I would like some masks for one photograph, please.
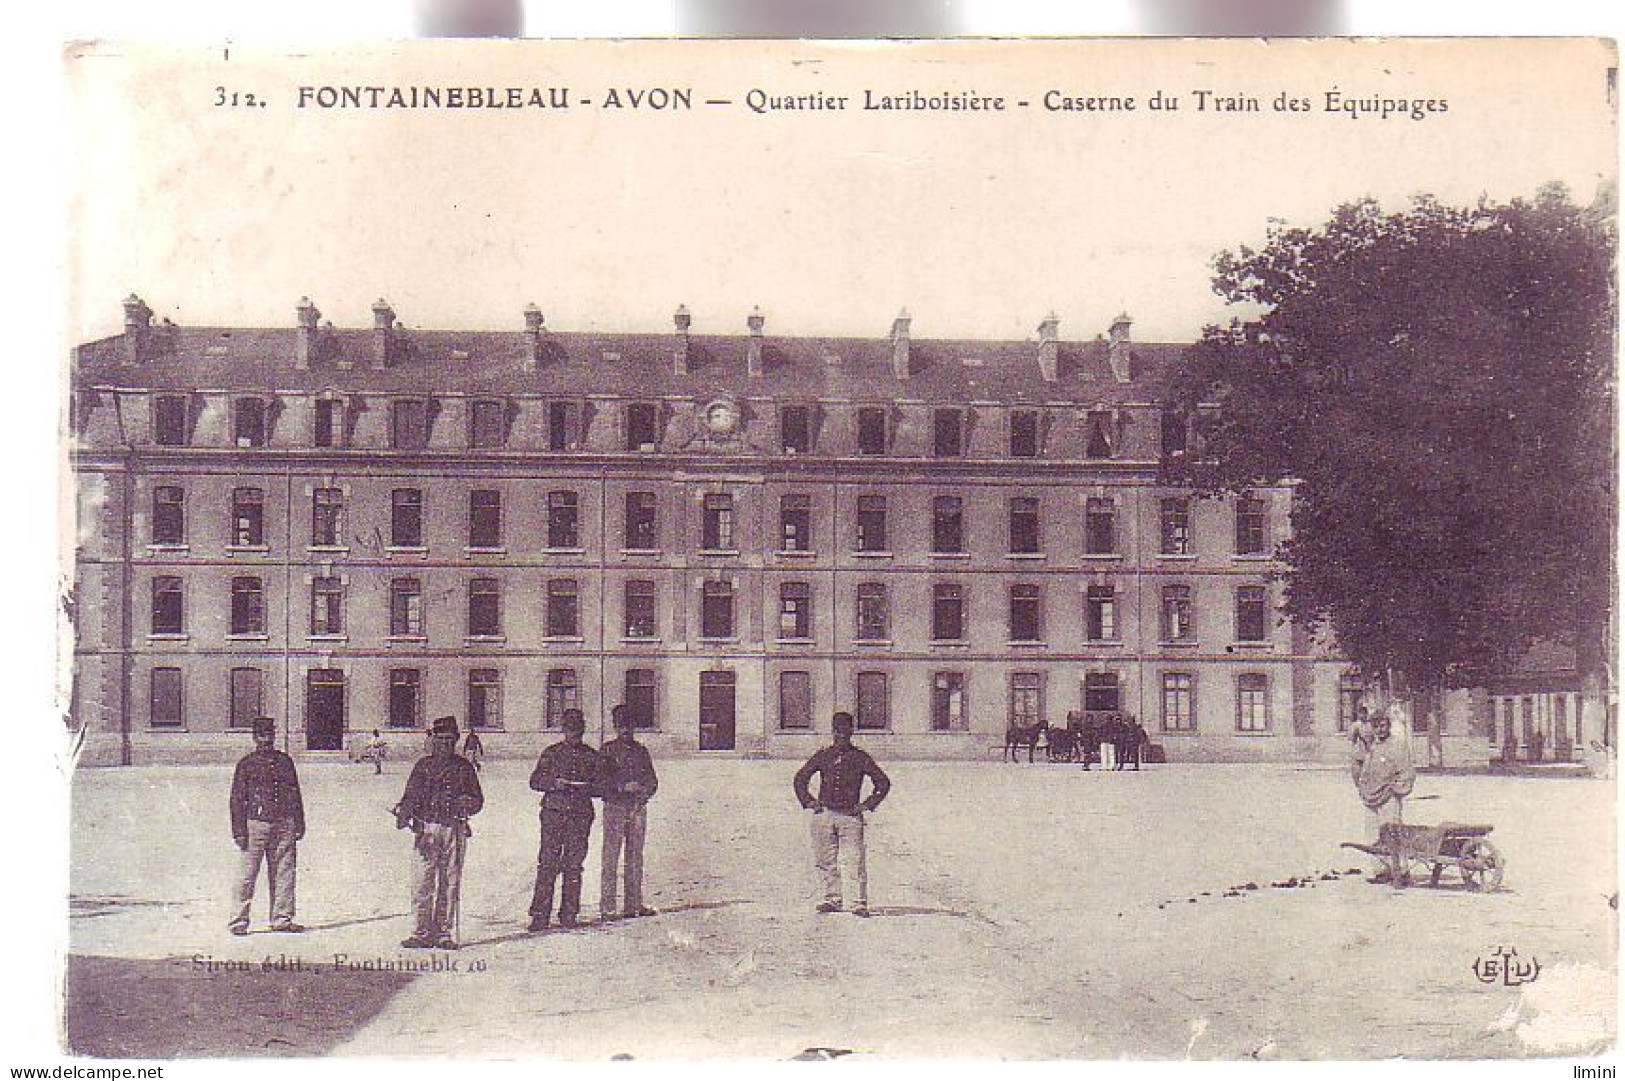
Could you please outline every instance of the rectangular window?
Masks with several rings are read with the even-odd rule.
[[[1121,690],[1118,675],[1114,672],[1097,672],[1085,674],[1084,682],[1084,711],[1103,712],[1117,712],[1121,710]]]
[[[544,719],[547,729],[558,729],[562,727],[563,715],[566,710],[580,708],[580,690],[576,670],[569,668],[549,669],[546,676],[545,687]]]
[[[494,549],[502,547],[502,512],[501,493],[497,490],[474,490],[469,493],[468,546],[472,548]]]
[[[704,582],[702,589],[701,618],[701,637],[711,639],[726,639],[734,636],[734,597],[732,583],[723,579]]]
[[[175,576],[159,576],[152,579],[151,635],[184,634],[184,614],[182,580]]]
[[[786,495],[781,497],[780,518],[781,532],[780,549],[787,552],[791,551],[800,552],[810,551],[812,544],[812,522],[811,499],[805,495]]]
[[[1236,590],[1236,638],[1238,642],[1264,642],[1267,637],[1267,594],[1264,586],[1242,586]]]
[[[735,551],[736,547],[734,502],[732,495],[725,493],[712,493],[704,497],[702,507],[702,549],[708,551]]]
[[[1346,673],[1339,679],[1337,726],[1337,731],[1341,733],[1349,731],[1358,718],[1358,711],[1363,700],[1365,692],[1364,680],[1356,674]]]
[[[886,730],[889,725],[889,691],[887,674],[880,672],[858,672],[856,679],[856,700],[855,727],[860,730]]]
[[[234,635],[256,635],[265,633],[266,627],[264,590],[262,581],[259,577],[243,576],[231,579],[230,633]]]
[[[786,582],[781,584],[779,635],[780,639],[810,639],[812,635],[812,601],[810,584],[801,582]]]
[[[624,612],[623,633],[626,638],[652,639],[658,636],[656,608],[657,595],[655,582],[644,580],[628,580],[624,587]]]
[[[940,554],[956,554],[965,552],[965,525],[962,499],[957,496],[937,496],[932,501],[932,552]]]
[[[1110,585],[1088,586],[1086,594],[1086,635],[1089,641],[1114,641],[1118,639],[1117,607],[1114,586]]]
[[[789,730],[805,730],[812,728],[812,693],[810,673],[803,671],[782,671],[779,678],[779,728]]]
[[[1261,674],[1239,674],[1236,683],[1237,694],[1236,717],[1237,730],[1245,732],[1261,732],[1269,730],[1268,676]]]
[[[332,448],[340,445],[343,425],[343,405],[339,399],[318,399],[314,404],[315,408],[313,430],[314,446]]]
[[[959,409],[941,408],[934,411],[934,456],[939,457],[961,457],[964,451],[964,434],[963,415]]]
[[[423,491],[415,489],[393,489],[392,496],[391,527],[390,546],[400,548],[415,548],[423,546]]]
[[[566,451],[574,448],[577,440],[576,429],[576,412],[575,403],[564,401],[553,401],[548,404],[547,417],[548,421],[547,428],[548,447],[550,451]]]
[[[1010,413],[1009,428],[1009,452],[1011,457],[1020,458],[1033,458],[1039,455],[1039,413],[1031,410],[1017,410]]]
[[[257,488],[235,488],[232,495],[232,545],[239,547],[264,547],[264,492]]]
[[[862,407],[857,410],[857,423],[858,451],[860,455],[873,456],[885,455],[887,449],[887,428],[886,409],[878,407]]]
[[[623,544],[627,550],[650,551],[658,548],[657,521],[657,505],[655,493],[646,492],[628,492],[625,497]]]
[[[962,587],[956,584],[943,583],[933,586],[932,615],[932,639],[936,641],[961,641],[965,639],[965,605]]]
[[[1008,616],[1010,640],[1014,642],[1036,642],[1042,640],[1042,611],[1040,587],[1032,584],[1017,584],[1010,587]]]
[[[471,403],[469,418],[470,422],[469,443],[472,448],[501,448],[506,443],[506,424],[507,406],[502,400],[480,399]]]
[[[856,550],[862,552],[882,552],[887,550],[887,504],[885,495],[858,496],[856,518]]]
[[[1194,679],[1192,674],[1170,672],[1162,674],[1161,714],[1161,726],[1164,731],[1175,732],[1194,732],[1196,728],[1194,705]]]
[[[189,431],[187,398],[180,395],[159,395],[154,402],[154,441],[160,445],[171,446],[186,445]]]
[[[343,609],[344,591],[341,579],[333,576],[319,576],[312,580],[311,597],[310,634],[318,636],[325,635],[340,635],[344,632]]]
[[[181,668],[163,667],[151,669],[151,711],[150,722],[153,727],[178,727],[184,724]]]
[[[626,405],[625,420],[626,450],[637,452],[652,452],[658,448],[659,407],[656,403],[634,402]]]
[[[1089,555],[1107,555],[1116,554],[1116,513],[1115,502],[1108,498],[1089,498],[1086,503],[1085,522],[1085,552]]]
[[[1171,497],[1160,500],[1160,552],[1166,555],[1190,555],[1190,504],[1187,498]]]
[[[263,674],[260,669],[248,667],[238,667],[231,670],[229,691],[230,701],[229,726],[234,729],[251,728],[253,721],[263,714]]]
[[[578,584],[574,579],[555,579],[548,582],[545,612],[546,636],[571,638],[580,636]]]
[[[632,668],[625,672],[623,688],[623,702],[635,728],[642,730],[652,730],[657,728],[657,691],[655,670],[646,668]]]
[[[478,578],[470,580],[468,588],[468,606],[467,635],[488,637],[499,636],[502,632],[500,594],[497,580],[492,578]]]
[[[159,486],[154,488],[152,499],[152,544],[179,545],[185,542],[184,490],[177,486]]]
[[[580,517],[578,497],[574,491],[550,491],[548,495],[547,538],[547,547],[551,549],[574,549],[580,547]]]
[[[424,448],[427,444],[427,403],[420,399],[406,399],[393,402],[391,406],[391,445],[395,450],[415,450]]]
[[[1010,681],[1009,725],[1022,728],[1034,728],[1044,719],[1043,680],[1041,673],[1025,672],[1011,673]]]
[[[956,671],[939,671],[933,673],[931,683],[931,727],[933,731],[968,731],[968,713],[966,702],[964,673]]]
[[[325,487],[314,489],[312,493],[312,520],[311,547],[341,547],[344,542],[344,492],[338,488]]]
[[[1162,588],[1161,623],[1161,639],[1166,642],[1190,641],[1195,638],[1194,617],[1191,588],[1184,585],[1169,585]]]
[[[1161,412],[1160,423],[1161,450],[1163,455],[1172,456],[1186,453],[1188,449],[1188,420],[1184,413],[1165,406]]]
[[[863,583],[856,586],[856,638],[861,641],[882,641],[889,638],[889,609],[887,587],[880,583]]]
[[[1090,459],[1108,459],[1113,456],[1114,440],[1114,421],[1111,413],[1104,411],[1090,411],[1086,419],[1087,434],[1086,449],[1086,457]]]
[[[468,672],[467,705],[467,718],[470,729],[501,729],[503,725],[501,680],[499,670],[492,668],[474,668]]]
[[[266,402],[260,398],[240,398],[235,401],[233,426],[234,442],[237,447],[244,448],[264,447],[266,440]]]
[[[1250,496],[1243,496],[1237,500],[1235,510],[1235,553],[1239,555],[1255,555],[1264,554],[1266,550],[1267,509],[1263,500]]]
[[[1039,500],[1034,497],[1014,497],[1009,500],[1009,551],[1013,554],[1035,554],[1040,552]]]
[[[391,581],[390,636],[400,638],[414,638],[424,636],[424,619],[421,582],[415,578],[396,578]]]
[[[783,406],[780,411],[781,450],[786,454],[806,454],[812,451],[812,438],[810,409],[805,406]]]
[[[414,668],[398,668],[389,670],[388,695],[388,724],[390,728],[413,729],[422,727],[422,670]]]

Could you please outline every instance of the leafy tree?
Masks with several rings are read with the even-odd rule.
[[[1606,667],[1613,588],[1614,488],[1614,222],[1611,201],[1581,209],[1555,184],[1530,200],[1455,209],[1423,196],[1402,211],[1386,212],[1372,199],[1347,204],[1316,228],[1273,227],[1259,251],[1244,247],[1216,257],[1215,291],[1243,310],[1225,326],[1208,326],[1174,388],[1175,403],[1199,416],[1200,453],[1171,465],[1169,480],[1216,492],[1262,482],[1295,484],[1291,539],[1283,547],[1286,613],[1305,626],[1330,630],[1342,652],[1366,672],[1398,674],[1415,690],[1470,685],[1515,661],[1536,637],[1569,643],[1593,674]]]

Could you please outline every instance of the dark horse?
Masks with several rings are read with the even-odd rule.
[[[1013,725],[1007,726],[1003,760],[1013,762],[1017,760],[1017,754],[1022,746],[1026,747],[1029,763],[1033,762],[1037,743],[1049,729],[1047,722],[1040,721],[1037,725],[1029,727]]]
[[[1050,761],[1072,762],[1077,761],[1082,741],[1082,720],[1077,712],[1068,713],[1066,728],[1049,728],[1047,739],[1047,753]]]

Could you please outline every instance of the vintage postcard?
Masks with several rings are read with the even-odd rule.
[[[62,548],[64,708],[73,751],[62,1046],[82,1058],[1314,1060],[1575,1058],[1575,1076],[1610,1076],[1617,1037],[1616,692],[1613,665],[1616,48],[1598,40],[970,41],[932,42],[413,42],[287,49],[80,43],[67,48],[71,201],[64,434],[71,506]]]

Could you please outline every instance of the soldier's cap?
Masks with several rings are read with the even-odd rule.
[[[273,719],[262,717],[256,718],[252,721],[252,733],[255,737],[264,736],[274,736],[275,732],[275,724]]]
[[[432,736],[449,736],[455,739],[459,733],[457,722],[454,716],[449,715],[437,718],[432,722],[431,731]]]

